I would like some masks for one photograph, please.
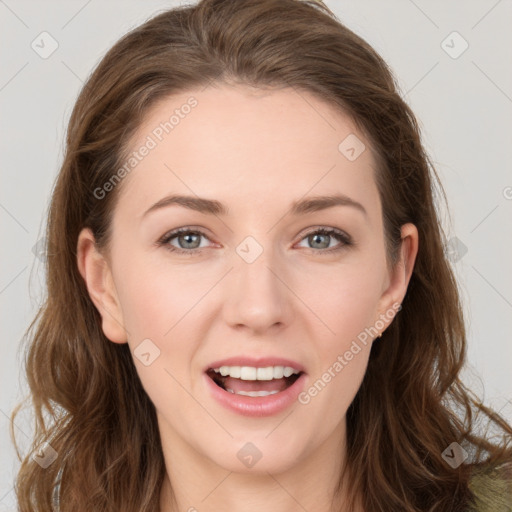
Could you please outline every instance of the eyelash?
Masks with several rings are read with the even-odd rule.
[[[324,255],[328,255],[354,245],[352,238],[344,232],[334,228],[321,228],[319,229],[305,234],[301,241],[310,236],[317,234],[328,235],[333,237],[342,243],[341,245],[328,249],[318,249],[309,248],[310,251]],[[182,234],[189,234],[200,235],[206,238],[208,238],[204,233],[198,230],[194,230],[184,226],[166,234],[156,242],[158,246],[162,246],[168,251],[179,254],[185,254],[189,257],[202,252],[206,248],[196,249],[180,249],[170,245],[169,242],[173,239]]]

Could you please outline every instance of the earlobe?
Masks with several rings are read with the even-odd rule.
[[[92,231],[88,228],[84,228],[80,233],[77,244],[77,263],[79,271],[86,285],[90,297],[102,318],[102,329],[106,337],[114,343],[127,343],[127,337],[120,305],[114,283],[111,270],[107,260],[97,249]]]

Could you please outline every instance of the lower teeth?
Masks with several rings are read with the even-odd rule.
[[[226,392],[227,391],[234,394],[247,396],[254,397],[266,396],[278,393],[279,392],[278,390],[270,391],[247,391],[249,392],[241,391],[236,392],[230,388],[226,388]]]

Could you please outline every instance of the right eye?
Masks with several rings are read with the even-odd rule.
[[[202,252],[203,247],[200,246],[201,237],[207,238],[203,232],[185,227],[186,228],[180,228],[165,234],[158,242],[158,245],[163,247],[172,252],[175,252],[183,254],[189,254]],[[175,239],[178,240],[183,240],[182,245],[185,245],[185,248],[175,246],[170,243]]]

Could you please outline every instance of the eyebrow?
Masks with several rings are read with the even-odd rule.
[[[143,215],[143,217],[156,210],[173,205],[178,205],[204,214],[228,216],[229,209],[219,201],[205,198],[182,195],[171,195],[161,199],[150,207]],[[347,196],[342,194],[325,196],[316,196],[303,199],[293,202],[290,213],[295,216],[319,211],[338,206],[347,206],[355,208],[366,216],[369,216],[363,205]]]

